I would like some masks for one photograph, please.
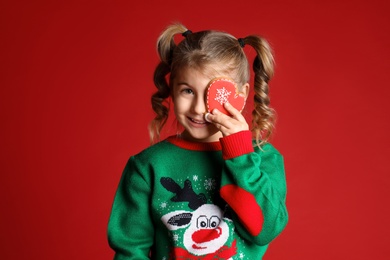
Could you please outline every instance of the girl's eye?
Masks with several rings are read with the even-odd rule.
[[[188,89],[190,88],[186,89],[183,89],[181,92],[185,94],[193,94],[195,93],[191,90],[193,89]]]

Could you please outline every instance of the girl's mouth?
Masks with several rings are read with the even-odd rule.
[[[188,119],[192,122],[196,124],[204,125],[208,123],[207,122],[203,120],[197,120],[193,118],[188,117]]]

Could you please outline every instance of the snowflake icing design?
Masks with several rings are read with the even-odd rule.
[[[165,208],[167,207],[167,203],[166,202],[162,202],[160,205],[160,207],[164,209]]]
[[[216,186],[215,180],[211,178],[210,178],[206,180],[205,179],[204,185],[207,190],[211,190],[215,189],[215,184]]]
[[[174,234],[173,236],[173,240],[177,242],[178,240],[179,242],[179,238],[178,234]]]
[[[241,252],[239,255],[240,260],[241,259],[244,259],[245,255],[245,254]]]
[[[220,102],[220,106],[221,105],[227,102],[228,100],[229,95],[230,97],[231,92],[226,90],[224,86],[222,89],[217,89],[217,93],[215,99],[219,104]]]
[[[198,181],[198,175],[194,175],[193,178],[194,181]]]

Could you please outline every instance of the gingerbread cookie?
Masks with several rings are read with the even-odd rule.
[[[207,99],[206,101],[208,113],[211,113],[212,110],[216,108],[223,113],[230,116],[230,114],[224,107],[224,103],[228,102],[234,107],[241,112],[245,105],[245,99],[243,95],[239,93],[236,85],[234,81],[230,79],[224,78],[217,78],[210,81],[208,86],[207,95]]]

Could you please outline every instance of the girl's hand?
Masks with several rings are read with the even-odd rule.
[[[215,125],[217,129],[218,129],[222,132],[223,136],[228,136],[244,130],[249,130],[249,127],[243,115],[235,108],[227,102],[224,104],[224,108],[233,116],[228,116],[216,109],[215,109],[210,113],[205,114],[205,120]]]

